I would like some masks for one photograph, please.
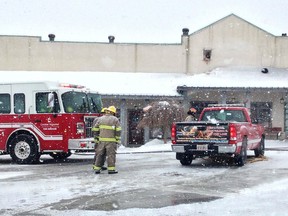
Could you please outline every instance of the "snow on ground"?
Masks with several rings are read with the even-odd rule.
[[[232,193],[222,199],[208,202],[188,204],[184,204],[159,208],[142,209],[136,208],[114,211],[100,211],[78,210],[49,211],[49,215],[61,215],[65,216],[88,215],[101,215],[105,216],[114,215],[122,216],[137,215],[149,216],[154,215],[180,216],[193,215],[208,216],[245,215],[262,216],[269,215],[288,215],[287,211],[288,195],[288,176],[281,180],[272,182],[241,190],[237,193]],[[271,159],[263,171],[276,166],[280,168],[287,169],[287,162],[288,151],[281,151],[281,149],[288,150],[288,141],[276,141],[266,140],[266,156]],[[123,155],[138,152],[152,152],[171,151],[171,143],[163,144],[162,140],[156,139],[138,148],[127,148],[122,146],[118,149],[118,153]],[[45,185],[53,190],[59,181],[74,185],[79,184],[79,179],[69,178],[69,181],[64,181],[64,179],[42,179],[42,182],[37,182],[38,185]],[[18,175],[22,175],[24,179],[29,177],[30,172],[19,172],[19,174],[15,171],[7,173],[1,173],[0,179],[10,178]],[[67,197],[71,191],[65,190],[65,183],[59,189],[53,192],[55,200],[63,197]],[[1,207],[6,207],[13,206],[18,203],[9,202],[4,198],[6,194],[1,194],[8,185],[5,184],[0,191],[1,197],[0,201]],[[15,188],[15,196],[21,196],[21,194],[17,194],[17,187],[23,188],[27,188],[27,193],[31,193],[32,185],[26,185],[24,181],[12,183]],[[40,199],[34,202],[40,206],[47,202],[45,194],[39,194]],[[3,167],[12,169],[16,167],[21,168],[19,165],[7,164],[0,164]],[[267,151],[278,147],[280,151]],[[47,214],[46,210],[43,210],[42,214]],[[117,188],[117,181],[114,186]],[[32,193],[37,193],[36,189]]]
[[[92,211],[85,211],[84,215],[100,215],[107,216],[111,215],[124,216],[133,216],[137,215],[146,216],[156,215],[167,216],[184,216],[188,215],[213,216],[250,215],[257,216],[288,215],[288,205],[287,207],[288,199],[288,175],[286,179],[273,182],[268,184],[264,184],[254,187],[241,190],[239,193],[234,193],[224,198],[209,202],[176,205],[157,209],[132,209],[109,212],[99,211],[98,212]],[[121,153],[153,151],[167,151],[172,150],[170,144],[163,144],[163,141],[156,139],[137,149],[126,148],[122,147],[118,152]],[[266,151],[266,155],[274,159],[279,166],[287,161],[287,152]],[[288,141],[276,141],[266,140],[266,149],[275,148],[284,149],[288,150]],[[83,215],[83,211],[67,211],[63,216]]]
[[[107,216],[111,215],[120,216],[136,216],[134,215],[145,216],[157,215],[166,216],[188,216],[192,215],[203,216],[232,216],[239,215],[268,216],[279,215],[283,216],[288,215],[287,211],[288,195],[287,197],[288,189],[288,178],[284,180],[274,182],[270,184],[264,184],[253,188],[245,189],[236,194],[232,194],[224,198],[209,202],[186,204],[172,206],[156,209],[132,209],[109,212],[99,211],[71,211],[61,212],[61,216],[92,215]],[[51,211],[52,215],[57,215],[57,212]]]

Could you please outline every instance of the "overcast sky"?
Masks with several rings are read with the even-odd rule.
[[[78,41],[101,42],[108,42],[108,35],[115,35],[115,43],[180,43],[182,31],[182,28],[190,28],[190,34],[220,19],[233,13],[255,25],[275,35],[279,35],[288,32],[288,14],[286,10],[288,7],[288,0],[195,0],[83,0],[0,0],[0,35],[16,35],[39,36],[44,40],[48,40],[48,34],[53,32],[56,36],[55,40],[62,41]]]

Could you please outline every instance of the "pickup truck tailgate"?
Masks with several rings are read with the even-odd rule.
[[[176,123],[175,128],[175,137],[174,141],[172,140],[173,145],[172,146],[172,151],[181,153],[188,152],[192,153],[196,155],[210,155],[222,153],[234,153],[236,149],[236,145],[229,145],[229,123],[227,122],[211,123],[198,121],[196,122],[189,122],[185,123],[185,122]]]
[[[218,143],[227,144],[229,136],[228,131],[228,124],[227,122],[217,123],[213,123],[194,121],[196,122],[184,122],[176,123],[176,135],[175,140],[176,144],[196,144],[207,143],[214,144]]]

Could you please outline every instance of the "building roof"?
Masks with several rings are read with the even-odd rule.
[[[202,28],[190,34],[191,35],[197,34],[202,31],[206,29],[212,27],[210,26],[214,26],[218,23],[223,22],[223,21],[228,19],[235,18],[239,20],[240,21],[245,22],[250,25],[266,33],[267,34],[274,36],[273,34],[259,27],[244,19],[232,13],[233,14],[231,14],[220,19],[210,24],[209,25]]]
[[[209,72],[191,76],[184,86],[188,87],[201,88],[245,88],[274,89],[284,88],[284,89],[288,88],[288,69],[267,68],[253,67],[224,67],[222,68],[217,68]]]
[[[121,95],[127,98],[142,98],[146,96],[161,97],[166,96],[180,98],[179,89],[204,89],[202,88],[211,89],[227,88],[232,89],[246,89],[250,88],[257,89],[288,89],[288,69],[267,68],[268,72],[262,68],[252,67],[228,67],[226,68],[218,68],[206,73],[195,75],[191,75],[171,73],[137,73],[115,72],[93,72],[49,71],[0,71],[2,82],[14,82],[37,81],[55,81],[59,82],[83,85],[102,94],[112,98]]]
[[[164,96],[177,97],[182,97],[177,91],[177,86],[186,84],[182,82],[185,75],[172,73],[139,73],[117,72],[100,72],[78,71],[79,72],[71,71],[4,71],[0,71],[1,77],[1,82],[20,82],[43,81],[56,81],[62,83],[66,83],[83,85],[91,90],[95,90],[104,95],[115,97],[118,95],[126,95],[126,97],[137,97],[141,98],[144,96],[149,96],[160,97]]]

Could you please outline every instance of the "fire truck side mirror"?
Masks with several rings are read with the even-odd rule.
[[[49,93],[48,96],[48,101],[47,105],[48,103],[48,108],[53,108],[54,106],[54,100],[55,102],[54,98],[54,94],[53,93]]]

